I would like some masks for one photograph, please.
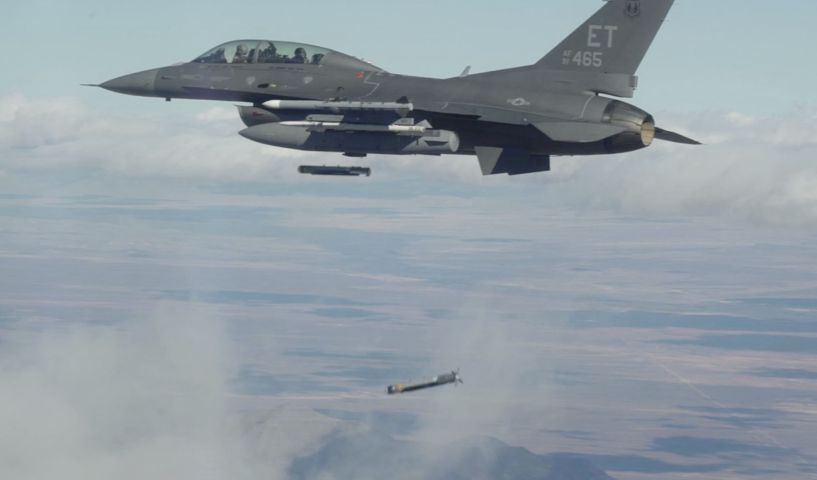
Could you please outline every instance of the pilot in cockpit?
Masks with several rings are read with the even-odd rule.
[[[239,44],[236,49],[233,59],[232,63],[237,64],[244,63],[248,63],[249,57],[247,47],[243,44]]]
[[[258,63],[274,63],[278,61],[277,49],[273,43],[269,43],[269,45],[265,48],[259,52]]]
[[[219,48],[204,56],[203,56],[196,60],[197,62],[204,63],[211,63],[215,64],[222,63],[227,63],[225,55],[225,48]]]
[[[290,59],[290,63],[304,64],[308,62],[307,58],[307,53],[305,49],[301,47],[297,47],[294,52],[294,56]]]

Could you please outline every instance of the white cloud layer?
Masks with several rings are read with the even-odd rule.
[[[4,478],[32,480],[61,479],[65,480],[220,479],[287,479],[292,461],[321,447],[339,423],[315,413],[306,406],[281,406],[260,398],[262,409],[246,408],[232,389],[241,365],[225,325],[210,309],[193,305],[166,304],[145,317],[111,325],[55,324],[45,330],[7,335],[0,356],[0,462]],[[504,435],[509,417],[526,414],[507,407],[517,399],[543,396],[546,385],[534,385],[524,378],[528,367],[544,368],[534,353],[514,350],[510,328],[476,309],[465,312],[458,323],[438,328],[439,354],[431,363],[441,370],[463,363],[482,380],[469,383],[467,399],[450,388],[435,393],[430,414],[423,416],[410,453],[432,462],[413,469],[389,473],[397,480],[423,478],[457,451],[453,441],[483,435]],[[360,461],[371,454],[367,450],[348,450],[331,465],[339,473],[320,478],[348,478],[342,474],[359,470]],[[374,415],[356,427],[376,441],[378,425]],[[339,431],[355,430],[353,424]]]
[[[706,142],[706,146],[692,147],[657,142],[652,148],[626,155],[595,157],[566,157],[554,159],[554,172],[510,179],[506,177],[481,177],[475,158],[468,157],[372,157],[366,163],[374,166],[377,176],[372,181],[418,175],[482,188],[513,189],[548,205],[593,208],[606,208],[635,213],[675,213],[713,215],[763,221],[817,225],[817,113],[803,109],[784,116],[752,116],[736,112],[657,115],[662,127],[680,131]],[[0,186],[17,172],[42,173],[89,168],[113,176],[182,178],[194,181],[255,181],[269,183],[299,181],[295,166],[305,162],[327,164],[348,163],[348,159],[332,154],[307,153],[264,146],[247,141],[235,134],[243,127],[232,107],[216,106],[192,117],[186,125],[163,118],[136,117],[98,113],[73,98],[35,99],[16,95],[0,97]]]
[[[246,478],[241,439],[232,425],[227,383],[235,368],[222,325],[203,310],[164,308],[151,318],[117,326],[74,326],[64,331],[55,328],[36,335],[33,342],[26,338],[17,345],[5,345],[0,358],[0,460],[4,478],[39,480],[58,478],[70,480],[169,478]]]
[[[752,117],[735,113],[722,114],[706,113],[681,116],[666,115],[665,126],[674,127],[703,141],[706,145],[694,147],[657,142],[653,147],[633,154],[604,159],[598,158],[580,159],[568,169],[561,168],[556,176],[558,185],[549,192],[550,196],[559,196],[573,204],[608,206],[630,212],[682,213],[746,218],[774,222],[817,224],[817,126],[812,112],[800,112],[784,118],[770,117]]]

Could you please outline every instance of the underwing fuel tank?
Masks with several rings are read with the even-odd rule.
[[[424,389],[432,388],[449,384],[463,383],[458,371],[451,371],[451,372],[434,377],[426,382],[414,384],[395,384],[387,387],[387,393],[390,395],[401,394]]]
[[[265,123],[252,126],[239,132],[244,137],[262,144],[309,151],[340,152],[351,154],[403,154],[438,155],[455,153],[459,149],[460,141],[456,133],[444,130],[423,129],[422,131],[409,131],[410,127],[392,127],[377,125],[344,125],[320,131],[305,122],[291,122],[297,125],[288,125],[280,123]],[[400,128],[408,130],[403,133]]]

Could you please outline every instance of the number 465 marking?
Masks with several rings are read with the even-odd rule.
[[[578,51],[569,59],[569,63],[585,67],[601,67],[603,64],[603,52],[593,51]]]

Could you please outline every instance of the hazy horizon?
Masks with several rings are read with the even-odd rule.
[[[520,475],[554,464],[620,480],[742,478],[817,479],[817,130],[817,102],[809,85],[817,77],[797,46],[812,43],[813,2],[678,1],[641,70],[641,86],[632,102],[653,112],[662,126],[702,140],[700,148],[662,144],[624,156],[553,158],[554,172],[520,177],[483,177],[474,157],[345,157],[268,148],[237,136],[242,124],[231,104],[134,98],[77,85],[194,57],[224,40],[251,37],[300,40],[340,49],[401,73],[453,77],[469,64],[482,71],[532,62],[591,12],[600,2],[487,3],[421,2],[409,10],[366,1],[354,8],[343,4],[203,3],[117,5],[88,0],[70,4],[44,1],[3,6],[0,38],[30,52],[0,77],[0,472],[14,479],[201,478],[277,479],[375,477],[384,470],[397,480],[473,474],[464,467],[500,457]],[[465,384],[408,395],[386,396],[386,385],[430,377],[459,367]],[[313,178],[296,173],[302,164],[365,164],[374,170],[370,178]],[[409,28],[425,8],[427,29]],[[309,21],[270,21],[299,15]]]

